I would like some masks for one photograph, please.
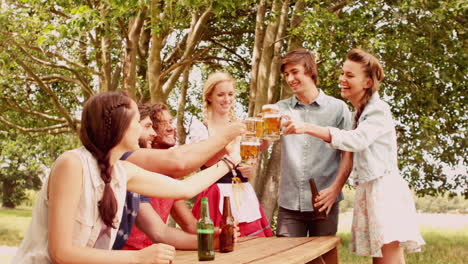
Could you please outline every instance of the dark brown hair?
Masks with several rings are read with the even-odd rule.
[[[113,221],[117,211],[117,202],[113,191],[110,185],[113,167],[109,164],[110,150],[118,144],[122,139],[129,126],[135,112],[131,110],[131,100],[125,92],[106,92],[91,97],[84,105],[81,122],[80,139],[85,148],[96,158],[100,172],[101,177],[105,184],[103,195],[98,204],[99,213],[102,220],[106,225],[115,228]]]
[[[318,85],[319,81],[317,70],[317,66],[316,63],[315,58],[311,52],[305,49],[297,49],[290,52],[283,56],[281,60],[281,64],[280,68],[282,73],[284,73],[284,69],[287,64],[299,64],[303,66],[305,71],[305,74],[310,75],[315,84]]]
[[[150,116],[151,119],[152,108],[150,104],[138,104],[138,108],[140,115],[140,121],[144,119],[149,116]]]
[[[167,111],[169,110],[168,106],[162,103],[155,103],[150,106],[151,110],[150,117],[153,123],[153,128],[156,130],[158,127],[158,125],[162,118],[162,113],[163,111]]]
[[[360,49],[352,49],[346,54],[346,59],[361,64],[362,68],[368,78],[369,77],[372,81],[372,86],[366,90],[364,95],[360,102],[360,106],[356,109],[355,122],[355,127],[357,127],[357,123],[359,118],[373,93],[379,90],[380,84],[384,77],[383,69],[378,59],[371,54],[367,52]]]

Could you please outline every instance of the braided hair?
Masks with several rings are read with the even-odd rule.
[[[131,105],[132,101],[126,93],[122,92],[105,92],[92,97],[85,103],[82,114],[80,134],[80,139],[85,148],[96,158],[100,172],[100,175],[105,184],[102,198],[98,203],[98,207],[101,219],[108,226],[115,228],[113,221],[117,211],[117,202],[113,191],[110,185],[112,178],[112,174],[113,166],[110,165],[110,150],[116,146],[122,139],[131,122],[135,112],[131,110]]]
[[[364,72],[372,81],[372,86],[368,89],[366,89],[363,97],[361,98],[359,106],[356,112],[355,119],[355,123],[354,128],[357,128],[359,118],[371,97],[373,93],[379,91],[380,83],[384,77],[383,69],[378,59],[371,54],[360,49],[352,49],[346,54],[346,59],[361,64]]]

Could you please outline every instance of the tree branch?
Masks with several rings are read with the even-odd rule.
[[[51,134],[55,134],[68,133],[74,131],[72,130],[71,130],[67,123],[64,123],[50,126],[46,127],[36,128],[29,128],[17,125],[10,122],[4,118],[0,114],[0,122],[4,124],[9,127],[19,130],[23,132],[45,132]]]
[[[42,81],[24,62],[13,54],[12,55],[13,59],[24,69],[27,74],[33,78],[40,88],[48,94],[51,98],[54,104],[58,109],[60,113],[64,116],[64,118],[68,121],[69,125],[73,131],[78,132],[78,129],[74,119],[72,118],[68,112],[60,103],[55,93],[44,83]]]
[[[236,51],[220,43],[219,43],[213,39],[209,39],[207,40],[219,46],[228,51],[232,54],[239,58],[242,62],[243,63],[247,70],[250,66],[249,64],[243,57],[236,53]]]
[[[33,115],[38,116],[44,119],[57,122],[66,122],[66,119],[57,117],[55,116],[48,115],[44,113],[32,110],[22,108],[16,101],[11,99],[9,100],[6,98],[0,98],[1,102],[2,100],[8,108],[15,110],[19,112]]]
[[[190,58],[184,60],[180,62],[176,63],[172,65],[167,69],[163,72],[161,74],[159,78],[162,80],[162,79],[172,71],[177,68],[192,62],[208,52],[208,51],[212,48],[208,47],[206,48],[194,56]]]

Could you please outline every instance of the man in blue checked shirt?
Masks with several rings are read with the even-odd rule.
[[[348,177],[352,167],[352,154],[327,147],[326,142],[311,136],[303,134],[301,135],[282,135],[281,140],[281,178],[279,188],[279,205],[277,231],[277,236],[298,237],[336,235],[339,211],[338,202],[344,199],[341,190]],[[280,101],[276,103],[282,113],[291,116],[288,126],[294,126],[297,131],[305,130],[308,123],[334,127],[342,129],[352,129],[351,115],[347,106],[343,101],[327,95],[317,87],[318,83],[317,65],[313,56],[310,52],[304,49],[299,49],[286,54],[281,61],[281,69],[283,77],[294,94],[292,97]],[[327,214],[326,220],[314,220],[309,178],[315,180],[321,199],[320,203],[316,203],[320,211],[326,210]]]

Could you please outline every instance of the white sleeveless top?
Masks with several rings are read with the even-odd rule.
[[[101,232],[103,223],[100,218],[97,205],[99,200],[101,200],[105,184],[101,178],[96,159],[92,155],[84,146],[70,151],[79,156],[82,163],[83,171],[83,179],[82,192],[78,206],[74,226],[72,241],[73,245],[83,247],[94,247]],[[33,264],[52,263],[48,253],[48,201],[47,196],[48,178],[43,185],[36,202],[33,212],[32,221],[12,263]],[[119,227],[124,204],[127,185],[127,175],[121,161],[117,161],[113,168],[111,184],[118,205],[118,209],[114,221],[115,226]],[[107,249],[111,249],[118,229],[111,229],[107,245],[103,245],[99,242],[99,248]]]

